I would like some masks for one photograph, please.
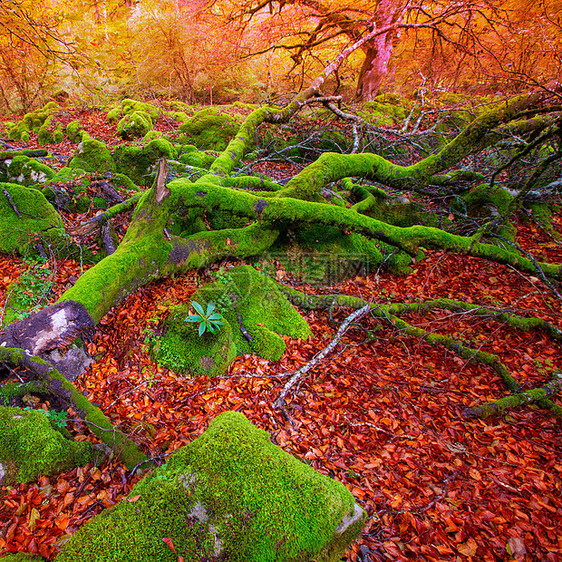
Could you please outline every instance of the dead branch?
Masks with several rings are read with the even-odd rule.
[[[347,330],[350,324],[367,313],[372,306],[368,302],[365,306],[355,311],[344,320],[335,336],[327,347],[313,357],[314,358],[293,374],[291,378],[285,385],[280,395],[274,403],[274,408],[283,408],[286,403],[285,399],[291,388],[305,376],[307,372],[313,368],[335,348]]]

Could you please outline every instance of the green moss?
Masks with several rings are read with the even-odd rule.
[[[14,554],[8,554],[0,558],[1,562],[44,562],[45,559],[39,556],[35,556],[31,554],[27,554],[19,552]]]
[[[204,169],[209,169],[216,159],[215,155],[202,151],[195,150],[181,154],[179,159],[181,163],[191,166]]]
[[[57,474],[88,463],[91,459],[92,449],[90,443],[69,441],[63,437],[61,433],[55,430],[45,415],[38,411],[28,411],[20,409],[0,406],[0,473],[5,471],[4,482],[28,482],[34,480],[40,475]]]
[[[180,126],[179,130],[184,133],[188,133],[192,138],[192,142],[202,149],[221,151],[225,149],[230,139],[234,137],[238,131],[241,121],[237,118],[220,112],[214,109],[205,109],[194,114],[194,116]]]
[[[236,348],[233,342],[232,331],[229,325],[224,325],[217,334],[206,333],[200,337],[197,332],[199,325],[184,322],[189,313],[189,306],[181,306],[174,309],[173,318],[169,323],[180,327],[181,331],[171,329],[157,342],[152,351],[160,364],[177,372],[187,372],[195,375],[216,376],[223,375],[236,355]]]
[[[122,110],[120,106],[117,106],[110,110],[107,114],[106,118],[109,124],[110,123],[115,123],[119,121],[122,115]]]
[[[144,137],[153,127],[152,119],[148,113],[141,111],[134,111],[134,112],[126,114],[119,122],[117,126],[117,134],[123,139],[127,140]]]
[[[54,136],[51,130],[51,119],[49,116],[45,121],[38,131],[37,141],[39,145],[54,144]]]
[[[514,197],[501,187],[495,187],[491,190],[489,185],[484,183],[475,187],[462,197],[467,215],[473,217],[491,217],[499,215],[505,216]]]
[[[175,562],[180,555],[187,562],[206,560],[229,560],[233,562],[257,562],[338,561],[349,543],[357,536],[364,524],[365,514],[355,506],[354,498],[342,484],[318,473],[271,443],[269,434],[254,426],[239,412],[227,412],[217,417],[203,435],[171,456],[165,465],[157,469],[133,488],[129,496],[136,501],[122,501],[116,507],[97,516],[76,532],[57,558],[57,562],[75,561],[88,562]],[[166,537],[173,540],[175,553],[161,540]],[[345,531],[345,521],[356,515]]]
[[[48,166],[37,160],[24,155],[21,155],[9,160],[0,161],[0,180],[17,183],[27,186],[46,182],[52,178],[55,172]]]
[[[82,140],[77,149],[72,159],[68,165],[70,168],[81,169],[87,172],[99,174],[103,174],[109,171],[115,171],[115,164],[110,152],[105,143],[91,138],[87,135],[83,135]]]
[[[45,122],[49,120],[50,116],[59,111],[59,106],[53,102],[49,102],[44,107],[29,113],[25,114],[23,118],[15,125],[9,129],[9,137],[15,140],[20,140],[24,142],[28,142],[30,138],[29,132],[39,133]]]
[[[121,102],[123,113],[126,114],[131,114],[135,112],[143,112],[148,114],[152,120],[157,120],[161,114],[161,110],[155,106],[151,104],[144,102],[137,101],[132,99],[126,99]]]
[[[155,139],[161,138],[164,134],[159,131],[153,130],[150,130],[143,138],[141,143],[145,144]]]
[[[66,240],[63,223],[60,216],[40,191],[14,184],[6,183],[0,183],[0,230],[2,234],[0,241],[0,252],[7,253],[18,253],[25,255],[36,236],[56,246],[63,244]],[[23,216],[18,217],[3,191],[5,190],[10,194],[13,203]]]
[[[80,142],[82,135],[83,131],[80,120],[75,120],[68,123],[65,129],[66,136],[71,142],[76,143]]]
[[[212,376],[220,375],[224,373],[236,354],[244,353],[255,354],[273,361],[279,360],[286,348],[286,344],[279,334],[297,338],[308,338],[311,334],[309,326],[278,289],[274,282],[250,266],[239,266],[228,270],[228,283],[218,281],[204,286],[193,295],[192,300],[205,307],[211,301],[216,303],[227,324],[216,337],[211,334],[198,338],[196,324],[185,322],[190,306],[182,305],[174,309],[165,323],[165,334],[153,348],[158,361],[171,369]]]
[[[129,190],[138,191],[139,187],[126,175],[121,173],[114,173],[112,179],[114,185]]]
[[[113,154],[115,161],[117,171],[125,175],[138,185],[147,186],[151,184],[157,161],[162,158],[170,159],[176,156],[177,150],[171,142],[164,138],[152,139],[145,147],[133,146],[124,146],[116,148]]]

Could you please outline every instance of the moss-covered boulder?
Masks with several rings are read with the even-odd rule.
[[[81,121],[77,119],[72,121],[68,123],[65,129],[65,133],[67,137],[71,142],[75,143],[79,143],[82,139],[83,134],[85,132],[81,125]]]
[[[167,324],[169,328],[163,338],[156,342],[152,350],[159,363],[177,372],[187,372],[194,375],[215,376],[224,374],[237,354],[230,325],[226,324],[215,334],[207,332],[201,336],[198,335],[198,325],[184,321],[189,314],[189,307],[185,306],[176,307]]]
[[[210,108],[195,113],[192,118],[188,120],[179,127],[180,132],[189,134],[191,138],[191,142],[201,149],[206,149],[218,151],[224,150],[229,142],[237,133],[240,126],[241,122],[238,118],[222,113],[215,109]]]
[[[92,453],[92,445],[87,442],[77,442],[67,439],[58,431],[54,427],[43,411],[15,408],[0,406],[0,482],[4,483],[27,482],[34,480],[41,475],[59,474],[75,467],[84,465],[91,461]]]
[[[272,562],[339,561],[346,548],[359,534],[364,524],[366,514],[355,502],[353,496],[342,484],[319,473],[274,445],[266,432],[254,426],[239,412],[227,412],[217,417],[203,435],[171,456],[165,465],[155,470],[133,488],[127,500],[95,517],[71,537],[57,558],[57,562],[176,562],[180,556],[187,562],[228,560],[232,562]],[[173,544],[175,552],[167,545]]]
[[[153,125],[152,120],[149,114],[143,111],[134,111],[133,113],[127,114],[120,120],[117,126],[117,134],[125,140],[129,140],[143,137],[152,129]]]
[[[70,168],[81,169],[87,172],[92,173],[103,174],[109,171],[115,171],[115,165],[111,153],[104,142],[91,138],[86,133],[82,138],[72,159],[68,165]]]
[[[24,155],[20,155],[10,159],[0,161],[0,181],[6,181],[21,184],[25,186],[43,183],[51,179],[55,172],[50,167],[35,159]]]
[[[24,115],[24,117],[16,124],[9,129],[8,133],[10,138],[27,142],[30,140],[30,132],[38,133],[52,115],[58,112],[61,108],[54,102],[48,102],[43,108],[37,109]]]
[[[137,185],[147,186],[151,184],[156,165],[159,159],[164,158],[169,159],[174,158],[177,154],[177,150],[171,142],[164,138],[156,138],[147,143],[144,147],[136,146],[124,146],[118,147],[113,151],[113,156],[116,166],[118,172],[127,176]]]
[[[226,325],[216,334],[205,334],[199,338],[197,331],[198,324],[186,322],[186,317],[190,315],[190,305],[181,305],[176,307],[165,322],[165,332],[154,347],[154,353],[158,361],[173,370],[213,376],[224,374],[232,360],[237,354],[254,354],[273,361],[279,360],[287,347],[281,335],[286,335],[295,338],[307,338],[312,334],[306,321],[293,307],[271,279],[250,266],[238,266],[229,270],[217,281],[200,288],[192,297],[192,302],[198,302],[205,309],[210,302],[214,302]]]
[[[7,183],[0,183],[0,231],[3,235],[0,239],[0,253],[19,253],[23,255],[29,253],[30,247],[36,239],[58,246],[65,241],[64,225],[60,216],[40,191],[15,184]],[[17,214],[15,208],[19,212],[21,216]]]
[[[514,197],[501,187],[497,186],[492,189],[488,184],[484,183],[475,187],[466,194],[462,196],[462,201],[458,199],[451,205],[462,213],[472,217],[488,218],[506,214],[510,204]]]

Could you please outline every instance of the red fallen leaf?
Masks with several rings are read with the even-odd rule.
[[[126,502],[127,501],[132,503],[135,502],[139,500],[141,496],[139,495],[138,495],[131,498],[126,498]],[[162,539],[166,542],[167,539]],[[170,540],[171,542],[171,539]]]
[[[176,553],[172,538],[168,537],[164,538],[162,538],[162,541],[166,543],[169,548],[174,552],[174,554]]]

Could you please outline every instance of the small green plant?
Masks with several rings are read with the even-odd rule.
[[[20,320],[27,317],[32,313],[38,310],[41,305],[48,297],[54,284],[49,278],[53,276],[53,272],[45,266],[47,258],[39,256],[34,259],[28,258],[24,259],[24,263],[28,265],[27,271],[22,274],[19,279],[12,287],[9,298],[10,306],[15,309],[15,313],[16,319]]]
[[[221,267],[219,270],[210,274],[215,280],[216,281],[225,285],[229,285],[233,280],[232,276],[225,268]]]
[[[195,322],[199,323],[198,335],[201,336],[206,332],[214,333],[218,332],[225,323],[223,321],[223,316],[219,313],[215,312],[216,305],[212,301],[208,303],[206,312],[200,304],[196,302],[191,302],[197,314],[187,316],[185,319],[186,322]]]
[[[57,427],[62,429],[66,428],[67,422],[68,412],[64,411],[46,410],[38,409],[34,411],[39,411],[44,415]],[[30,411],[35,409],[31,407],[27,407],[23,410]]]

